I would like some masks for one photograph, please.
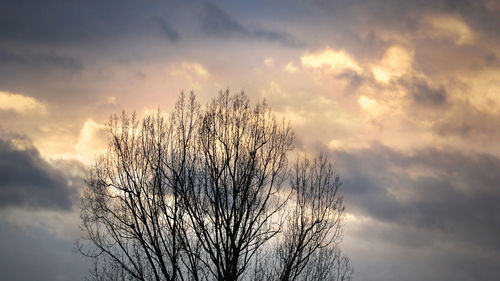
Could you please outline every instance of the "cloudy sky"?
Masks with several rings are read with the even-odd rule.
[[[135,110],[141,115],[158,108],[169,111],[181,91],[194,90],[202,104],[211,99],[220,89],[243,90],[255,101],[265,98],[276,113],[290,119],[297,136],[297,148],[329,155],[342,179],[347,208],[343,248],[355,268],[354,280],[457,280],[498,280],[500,267],[500,2],[493,0],[435,0],[407,1],[385,0],[363,1],[354,0],[230,1],[185,2],[117,0],[113,1],[5,0],[0,3],[0,270],[3,280],[83,280],[89,270],[86,261],[74,252],[74,242],[79,236],[78,200],[85,168],[106,145],[105,125],[111,113]]]

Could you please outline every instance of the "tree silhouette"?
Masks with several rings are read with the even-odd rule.
[[[80,244],[80,251],[94,260],[90,278],[94,280],[330,280],[350,280],[352,269],[347,258],[341,256],[338,246],[342,236],[341,220],[344,210],[342,198],[339,194],[340,183],[326,159],[322,157],[310,161],[306,156],[289,168],[287,156],[293,149],[294,135],[288,123],[275,117],[264,101],[252,107],[245,93],[234,95],[225,90],[204,108],[199,106],[193,93],[188,98],[182,93],[171,115],[165,118],[159,111],[139,121],[135,114],[112,115],[109,123],[110,143],[108,151],[97,159],[86,179],[87,187],[82,198],[82,226],[85,236]]]

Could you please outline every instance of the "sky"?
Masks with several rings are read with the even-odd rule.
[[[375,281],[448,280],[498,280],[500,266],[500,2],[493,0],[436,0],[406,1],[391,0],[187,1],[143,1],[3,0],[0,4],[0,270],[3,280],[84,280],[89,266],[86,260],[75,252],[75,240],[79,238],[79,200],[86,168],[106,146],[106,123],[111,113],[134,110],[141,116],[158,108],[169,112],[181,92],[194,91],[201,103],[209,102],[222,88],[237,92],[244,90],[254,103],[264,98],[276,114],[289,119],[295,131],[297,150],[328,155],[341,179],[346,208],[342,249],[349,257],[355,270],[354,279]]]

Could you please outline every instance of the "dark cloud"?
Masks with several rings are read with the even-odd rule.
[[[435,106],[440,106],[444,105],[447,101],[447,93],[444,87],[433,87],[429,85],[429,83],[423,80],[416,80],[409,83],[404,83],[408,89],[413,100],[415,102],[422,105]]]
[[[180,40],[180,34],[169,24],[163,19],[159,17],[157,17],[152,19],[152,21],[158,25],[161,31],[170,42],[174,43]]]
[[[364,82],[368,80],[368,78],[354,71],[350,70],[347,70],[335,75],[335,78],[340,79],[345,79],[349,81],[349,85],[346,90],[346,92],[351,93],[352,93],[356,92],[357,88],[363,84]]]
[[[9,139],[1,136],[0,141],[0,208],[14,207],[18,207],[34,209],[55,209],[68,210],[72,209],[74,203],[77,195],[79,182],[75,181],[70,184],[70,177],[54,167],[40,156],[39,152],[32,146],[26,138]],[[22,144],[23,148],[16,147],[16,145]]]
[[[383,145],[376,144],[369,148],[353,151],[335,151],[332,156],[342,180],[347,209],[352,213],[372,218],[361,225],[354,223],[355,231],[347,231],[345,239],[365,247],[354,246],[353,263],[359,275],[372,280],[414,280],[414,276],[428,280],[496,280],[499,273],[500,227],[500,187],[500,159],[490,155],[429,148],[417,150],[410,153],[399,151]],[[370,272],[374,270],[380,274],[374,276]],[[350,228],[349,222],[346,227]]]
[[[49,44],[71,44],[92,43],[137,35],[147,33],[151,26],[148,22],[151,18],[172,16],[178,5],[173,1],[146,2],[127,0],[93,1],[77,1],[71,0],[67,1],[51,0],[42,2],[34,0],[21,1],[7,0],[2,2],[0,10],[0,41],[6,44],[14,42],[32,44],[36,43]],[[177,31],[163,23],[160,28],[163,33],[167,35],[169,39],[179,38]]]
[[[205,31],[210,34],[225,37],[237,36],[256,39],[261,39],[278,42],[286,46],[293,47],[299,47],[301,44],[296,41],[292,36],[286,33],[255,27],[246,26],[239,22],[223,10],[211,2],[205,2],[203,6],[202,23]]]
[[[41,69],[45,70],[52,67],[61,68],[73,72],[78,72],[82,70],[83,66],[82,62],[78,60],[71,57],[65,56],[28,51],[21,51],[12,52],[8,50],[0,49],[0,63],[3,67],[18,66],[30,68],[35,70],[39,70]]]
[[[495,54],[491,53],[484,56],[484,61],[487,66],[494,67],[500,67],[500,58],[498,58]]]
[[[500,180],[500,159],[486,154],[477,154],[431,149],[424,149],[408,154],[380,145],[375,145],[369,149],[351,152],[337,151],[333,156],[344,182],[344,191],[352,209],[380,220],[434,231],[450,237],[462,243],[469,243],[477,249],[500,249],[500,242],[497,238],[500,234],[500,204],[500,189],[498,188]]]

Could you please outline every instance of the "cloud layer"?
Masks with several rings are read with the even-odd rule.
[[[63,172],[55,168],[40,156],[39,152],[33,147],[29,141],[24,138],[10,139],[0,138],[0,209],[12,207],[28,208],[32,209],[56,209],[70,211],[73,207],[73,205],[77,198],[78,188],[82,185],[77,181],[72,183]]]
[[[0,133],[0,240],[29,245],[47,254],[43,279],[76,280],[62,260],[71,259],[67,240],[77,238],[78,212],[76,204],[84,168],[106,145],[105,125],[111,113],[136,110],[139,117],[152,110],[170,111],[180,91],[195,90],[201,103],[208,101],[221,89],[245,90],[253,102],[264,97],[276,114],[289,119],[297,135],[296,150],[328,154],[342,179],[347,208],[344,248],[355,268],[356,280],[496,280],[499,273],[499,211],[500,129],[500,8],[495,1],[444,0],[430,1],[292,1],[223,2],[131,1],[7,1],[0,3],[0,117],[3,129]],[[4,266],[0,266],[6,280],[33,279],[31,275],[16,275],[10,268],[21,268],[25,258],[31,266],[37,262],[22,254],[10,259],[14,249],[2,241]],[[46,242],[56,250],[42,247]]]

